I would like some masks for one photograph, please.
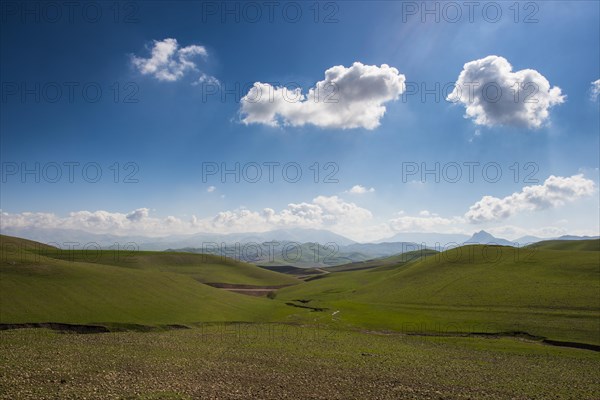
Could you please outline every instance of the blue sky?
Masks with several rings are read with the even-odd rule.
[[[565,233],[599,234],[598,183],[600,117],[592,83],[600,78],[600,6],[598,2],[520,2],[518,17],[509,2],[482,2],[470,23],[466,3],[457,1],[463,16],[453,23],[454,10],[442,10],[443,3],[427,2],[429,8],[439,7],[439,23],[433,15],[421,15],[422,2],[363,2],[281,3],[270,22],[266,3],[259,3],[263,18],[253,24],[244,3],[229,2],[232,11],[222,20],[222,2],[121,3],[118,16],[108,3],[93,3],[103,11],[95,23],[75,9],[72,22],[63,6],[61,18],[32,1],[29,15],[20,2],[3,9],[1,29],[1,149],[3,181],[0,195],[3,226],[56,227],[154,235],[203,231],[228,232],[267,230],[283,227],[311,227],[329,229],[359,240],[380,239],[401,231],[472,232],[484,229],[512,239],[528,233],[547,237]],[[421,97],[414,87],[434,89],[436,85],[456,84],[464,68],[469,79],[491,79],[494,83],[526,69],[526,83],[549,82],[549,90],[536,86],[539,108],[532,111],[522,100],[504,105],[446,101],[441,91]],[[250,115],[244,111],[242,99],[255,82],[301,89],[305,95],[336,65],[346,79],[342,81],[337,105],[257,104]],[[209,163],[251,169],[266,162],[295,163],[303,172],[298,182],[287,182],[277,166],[272,184],[264,166],[262,179],[255,183],[212,175],[203,181],[203,168]],[[464,176],[456,182],[417,175],[402,177],[408,162],[430,168],[460,165]],[[152,59],[152,49],[169,38],[177,41],[167,65]],[[81,176],[82,166],[92,163],[90,173],[100,167],[103,176],[95,184]],[[482,175],[481,166],[491,163],[500,168],[503,176],[496,181]],[[491,65],[513,67],[493,75],[483,75],[481,65],[492,71]],[[35,182],[35,174],[21,176],[23,166],[34,170],[40,164],[40,182]],[[469,162],[479,163],[472,183],[466,177]],[[262,112],[275,113],[276,127],[259,118]],[[67,177],[69,161],[77,163],[72,183]],[[62,177],[51,183],[55,162],[61,167]],[[372,104],[386,109],[382,117],[371,114]],[[176,73],[170,80],[159,77],[161,68]],[[303,11],[297,22],[289,21],[297,9]],[[333,183],[324,182],[326,174],[335,171]],[[464,118],[468,108],[481,118]],[[122,182],[129,172],[137,182]],[[314,178],[315,162],[320,172],[317,184]],[[99,87],[102,97],[90,102]],[[498,6],[503,14],[493,23]],[[177,58],[187,48],[189,58]],[[524,23],[527,15],[538,22]],[[360,83],[369,73],[373,80]]]

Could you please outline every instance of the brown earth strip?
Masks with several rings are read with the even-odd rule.
[[[204,283],[209,286],[226,290],[232,292],[246,295],[255,296],[267,296],[271,293],[273,293],[278,289],[294,285],[275,285],[271,286],[265,285],[255,285],[239,284],[217,283]]]
[[[64,323],[47,322],[49,323],[27,323],[5,324],[0,324],[0,330],[35,328],[47,328],[53,330],[64,332],[72,332],[84,334],[101,333],[107,333],[111,331],[104,326],[94,325],[68,324]]]
[[[290,284],[286,285],[276,285],[272,286],[264,285],[252,285],[240,284],[218,283],[205,283],[205,284],[216,288],[227,289],[231,289],[242,290],[246,289],[253,290],[274,290],[290,286],[294,286]]]

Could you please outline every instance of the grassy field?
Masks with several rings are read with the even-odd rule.
[[[186,330],[144,333],[134,332],[82,335],[57,333],[45,330],[17,330],[0,332],[0,399],[12,399],[220,399],[482,399],[600,399],[600,358],[597,353],[583,350],[560,348],[514,339],[454,338],[425,338],[396,335],[376,335],[357,332],[323,330],[315,327],[293,327],[281,325],[234,325],[211,326]]]
[[[600,252],[577,250],[518,249],[510,247],[472,245],[451,250],[415,262],[351,272],[333,273],[300,285],[280,290],[276,299],[291,302],[301,300],[304,306],[325,309],[330,313],[337,311],[336,318],[347,325],[379,330],[442,332],[501,332],[522,331],[559,340],[600,344]],[[570,246],[581,247],[581,243],[573,242]]]
[[[426,258],[415,254],[373,261],[364,269],[346,266],[304,282],[294,276],[223,258],[196,254],[158,252],[64,251],[20,239],[0,235],[0,324],[48,322],[105,326],[112,332],[100,334],[61,333],[44,329],[11,329],[0,332],[0,399],[195,399],[199,398],[384,399],[600,399],[599,351],[552,346],[541,340],[547,338],[571,346],[600,344],[600,241],[548,243],[522,249],[498,246],[465,246],[440,253],[428,252]],[[266,286],[288,286],[278,290],[274,298],[257,298],[212,287],[208,283]]]

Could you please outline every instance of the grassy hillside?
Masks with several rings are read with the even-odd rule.
[[[530,249],[526,250],[509,247],[472,245],[458,248],[421,260],[391,268],[384,267],[358,271],[334,273],[298,286],[284,289],[278,293],[278,299],[286,301],[302,300],[305,306],[327,309],[327,313],[322,313],[324,320],[335,320],[339,324],[378,329],[429,331],[525,331],[531,334],[566,340],[578,340],[593,343],[600,343],[598,318],[600,318],[600,265],[597,252]]]
[[[23,255],[27,252],[30,251],[53,250],[55,247],[26,239],[20,238],[4,235],[0,235],[0,251],[7,257],[14,257],[17,255]],[[25,252],[19,253],[21,249],[25,251]]]
[[[563,240],[553,240],[538,242],[533,244],[527,247],[532,248],[550,250],[559,250],[582,251],[600,251],[600,239],[596,239],[592,240],[575,240],[571,241]]]
[[[470,245],[423,257],[418,254],[407,254],[378,261],[379,265],[360,270],[327,273],[307,282],[301,282],[295,277],[217,256],[160,252],[64,251],[15,238],[0,236],[2,252],[0,259],[0,321],[4,323],[30,322],[176,324],[206,321],[281,321],[306,323],[323,322],[333,326],[416,332],[494,332],[523,331],[557,340],[600,344],[600,252],[574,249],[588,249],[589,243],[568,242],[572,249],[522,248]],[[208,286],[202,282],[267,286],[294,285],[279,290],[274,300],[244,296]]]
[[[32,250],[38,255],[70,262],[81,262],[93,264],[111,265],[131,269],[160,272],[169,272],[186,275],[204,283],[222,283],[267,286],[288,285],[297,284],[298,280],[288,275],[266,270],[251,264],[241,262],[221,256],[173,252],[136,251],[128,250],[117,251],[109,250],[80,250],[68,251],[51,248]]]
[[[438,252],[434,250],[426,249],[421,249],[423,250],[412,251],[387,257],[378,258],[360,262],[356,262],[330,267],[323,268],[327,271],[332,272],[340,272],[366,269],[389,266],[390,267],[395,267],[410,262],[414,261],[422,257],[427,257],[432,256]]]
[[[314,268],[344,264],[355,261],[362,261],[371,258],[367,255],[356,251],[346,251],[334,243],[326,245],[314,242],[309,242],[300,244],[293,242],[284,242],[274,249],[270,249],[266,246],[262,247],[261,254],[258,258],[256,252],[249,252],[246,260],[241,254],[240,259],[259,265],[266,266],[275,266],[288,265],[303,268]],[[240,252],[234,246],[230,246],[226,250],[235,254]],[[185,251],[198,253],[203,250],[191,248]],[[219,249],[216,255],[224,254],[223,249]]]
[[[277,319],[288,311],[286,307],[266,299],[253,298],[210,287],[199,282],[199,278],[210,280],[228,280],[232,282],[249,282],[268,285],[295,282],[294,278],[241,263],[216,264],[214,260],[207,264],[198,263],[199,255],[184,256],[150,252],[131,256],[126,262],[118,258],[109,264],[109,253],[102,253],[99,257],[102,262],[84,262],[83,258],[91,260],[91,254],[80,252],[63,252],[47,247],[42,249],[28,241],[2,236],[0,242],[2,253],[0,268],[0,322],[5,323],[34,322],[163,324],[205,321],[252,321]],[[201,271],[204,265],[208,271]]]

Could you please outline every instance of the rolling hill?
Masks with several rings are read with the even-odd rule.
[[[256,244],[249,245],[246,249],[243,245],[237,244],[221,246],[207,249],[197,248],[189,248],[177,249],[178,252],[193,253],[204,253],[208,252],[220,257],[227,255],[246,262],[264,266],[277,266],[286,265],[303,268],[314,268],[344,264],[349,262],[366,260],[372,257],[358,251],[346,250],[346,247],[340,246],[335,243],[322,244],[315,242],[298,243],[294,242],[280,241],[276,247],[270,247],[262,243],[260,246]]]
[[[591,239],[589,240],[551,240],[534,243],[528,247],[534,249],[549,250],[556,250],[579,251],[600,251],[600,239]]]
[[[202,256],[148,252],[132,253],[65,251],[25,240],[1,235],[0,242],[2,250],[0,266],[0,323],[23,323],[50,322],[111,325],[118,324],[182,324],[203,321],[256,321],[275,320],[289,312],[286,307],[266,299],[245,296],[204,285],[202,281],[268,285],[285,285],[299,282],[295,278],[234,261],[210,258],[202,262]]]
[[[291,276],[263,269],[254,265],[238,261],[222,256],[174,252],[130,251],[117,252],[104,250],[98,251],[89,251],[77,250],[73,251],[51,250],[38,252],[42,255],[47,255],[53,258],[70,262],[82,262],[96,264],[116,266],[129,269],[160,272],[169,272],[188,276],[202,283],[220,283],[263,286],[282,286],[296,284],[300,282]]]
[[[409,333],[524,332],[557,340],[600,344],[600,265],[598,241],[544,242],[535,247],[519,248],[489,245],[467,245],[439,253],[432,251],[407,253],[381,259],[330,268],[322,275],[304,282],[289,274],[285,274],[218,256],[162,252],[66,251],[18,238],[0,236],[1,257],[0,268],[0,323],[57,322],[111,326],[137,324],[156,325],[219,321],[322,323],[343,328],[400,331]],[[274,299],[250,297],[206,285],[215,284],[280,287]]]
[[[562,340],[575,340],[600,344],[599,320],[600,316],[600,266],[598,251],[569,250],[521,249],[505,246],[470,245],[457,248],[429,257],[391,267],[387,266],[356,271],[331,273],[321,278],[278,291],[277,299],[327,311],[322,318],[326,321],[334,319],[340,324],[370,329],[438,332],[447,330],[503,332],[508,331],[524,331],[530,334],[551,337]],[[588,244],[571,242],[574,249]]]
[[[438,251],[427,249],[421,249],[423,250],[412,251],[391,256],[373,259],[361,262],[356,262],[330,267],[322,268],[328,272],[341,272],[357,270],[361,270],[380,267],[386,267],[394,268],[406,263],[414,261],[422,257],[429,257],[435,255]]]

